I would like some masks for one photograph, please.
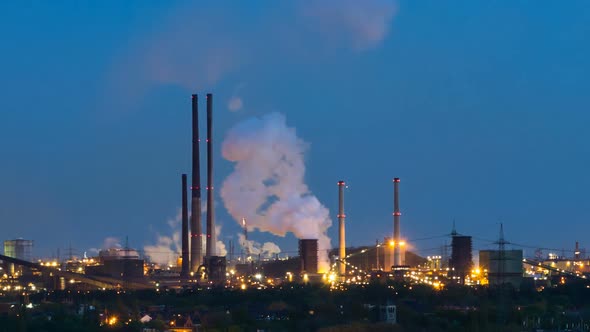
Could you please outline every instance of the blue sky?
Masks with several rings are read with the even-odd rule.
[[[402,233],[410,240],[449,233],[454,218],[459,232],[487,239],[496,239],[499,222],[504,222],[507,240],[536,246],[572,249],[576,240],[589,249],[590,213],[586,188],[590,185],[589,79],[590,75],[590,8],[586,1],[497,1],[492,4],[468,1],[322,1],[309,0],[273,2],[123,1],[104,1],[83,4],[75,1],[0,4],[0,168],[0,217],[3,239],[22,237],[35,240],[36,254],[47,254],[70,245],[81,251],[100,246],[106,237],[128,238],[136,248],[155,242],[157,234],[171,233],[166,221],[175,216],[179,205],[180,172],[190,172],[190,93],[215,94],[217,188],[231,171],[233,165],[221,158],[220,147],[226,131],[240,121],[275,111],[283,113],[302,139],[310,144],[306,157],[306,184],[327,208],[336,224],[337,181],[344,178],[350,185],[347,195],[348,239],[352,245],[370,244],[392,232],[392,177],[401,177]],[[218,222],[223,225],[222,239],[235,238],[240,229],[217,198]],[[256,241],[276,241],[284,251],[296,250],[295,239],[254,233]],[[418,252],[431,255],[444,238],[414,243]],[[244,107],[234,113],[227,108],[231,98],[241,98]],[[476,241],[476,247],[489,248],[489,243]],[[335,240],[335,226],[328,231]]]

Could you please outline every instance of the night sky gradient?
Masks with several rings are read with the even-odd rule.
[[[205,133],[205,93],[212,92],[215,98],[215,183],[218,190],[233,166],[221,157],[220,147],[226,131],[241,120],[275,111],[283,113],[302,139],[310,143],[306,159],[308,186],[329,209],[334,224],[329,232],[334,246],[337,242],[337,180],[346,180],[347,235],[350,245],[370,244],[392,233],[393,177],[401,177],[402,234],[406,239],[435,238],[412,243],[420,255],[438,254],[455,219],[458,232],[475,236],[475,249],[490,248],[498,235],[499,223],[503,221],[507,240],[536,247],[573,249],[575,241],[590,249],[590,130],[590,3],[586,1],[395,1],[382,0],[352,1],[133,1],[39,1],[33,6],[20,1],[0,2],[0,206],[1,240],[19,237],[35,240],[35,256],[48,256],[71,245],[79,252],[100,247],[106,237],[129,238],[129,245],[140,248],[155,241],[157,234],[171,233],[167,220],[175,216],[180,205],[180,173],[190,171],[190,93],[201,94],[202,139]],[[228,215],[218,195],[217,222],[223,225],[221,240],[236,239],[239,224]],[[251,239],[276,242],[289,253],[298,247],[293,237],[280,238],[251,231]],[[230,98],[241,98],[244,108],[233,112],[228,109]],[[525,255],[533,254],[533,248],[525,248]]]

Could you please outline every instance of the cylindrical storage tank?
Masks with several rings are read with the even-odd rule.
[[[314,274],[318,272],[318,239],[300,239],[299,242],[299,254],[301,262],[301,272],[310,273]]]
[[[483,251],[484,261],[486,256],[488,260],[488,267],[487,265],[489,284],[492,285],[511,284],[515,287],[519,287],[523,277],[523,250],[505,250],[503,251],[493,250]],[[482,251],[480,251],[480,261],[482,257]]]

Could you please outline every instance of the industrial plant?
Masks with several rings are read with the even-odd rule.
[[[227,255],[221,255],[216,247],[217,241],[214,200],[213,129],[213,94],[206,94],[206,183],[205,232],[201,216],[202,200],[198,94],[191,97],[192,133],[192,161],[189,188],[187,172],[180,174],[181,231],[180,236],[181,249],[173,257],[173,263],[165,264],[154,262],[150,252],[133,249],[127,244],[104,248],[93,255],[76,255],[70,250],[69,255],[46,258],[35,258],[33,241],[20,238],[4,241],[4,254],[0,256],[0,296],[10,297],[21,296],[26,303],[31,295],[55,292],[99,292],[116,291],[118,295],[125,291],[190,292],[212,289],[242,292],[252,291],[293,289],[294,285],[311,287],[320,286],[332,292],[346,292],[376,284],[382,285],[397,295],[400,288],[425,287],[434,292],[443,292],[454,287],[467,287],[471,289],[532,289],[538,291],[573,282],[583,282],[590,289],[590,259],[576,241],[572,256],[549,249],[537,249],[532,257],[527,257],[523,248],[531,248],[505,240],[503,223],[496,240],[488,240],[487,247],[474,249],[474,236],[458,233],[454,223],[450,234],[431,237],[446,241],[433,255],[421,255],[420,239],[409,239],[402,233],[400,198],[400,177],[393,178],[393,221],[386,227],[392,231],[371,244],[360,246],[347,246],[345,201],[346,181],[337,181],[338,210],[337,215],[338,238],[336,247],[323,248],[319,236],[298,237],[298,253],[291,255],[274,255],[264,257],[250,249],[249,219],[242,217],[240,221],[242,231],[241,252],[236,254],[235,241],[229,241]],[[392,297],[375,305],[366,304],[367,308],[379,313],[376,319],[389,324],[397,321],[397,310]],[[195,331],[192,326],[197,317],[178,315],[169,316],[168,331]],[[105,316],[100,324],[113,325],[117,321],[105,311]],[[329,268],[325,270],[321,267],[324,256],[329,258]],[[272,319],[283,319],[280,313],[272,312]],[[264,313],[264,319],[271,319],[271,314]]]
[[[150,261],[149,254],[127,247],[105,248],[94,257],[71,256],[65,259],[33,259],[33,241],[23,239],[5,240],[4,255],[0,256],[3,272],[2,291],[21,290],[28,286],[32,289],[146,289],[173,288],[184,289],[206,285],[234,288],[245,288],[254,285],[261,288],[277,285],[285,282],[326,283],[339,290],[351,284],[362,284],[378,278],[424,284],[439,289],[454,284],[473,286],[494,286],[509,284],[517,288],[526,282],[542,288],[572,278],[585,280],[590,272],[590,260],[576,242],[575,254],[571,257],[550,252],[544,258],[542,252],[536,252],[534,258],[525,258],[523,249],[505,249],[510,243],[505,240],[502,225],[498,240],[494,242],[496,249],[484,249],[475,254],[478,259],[474,262],[474,250],[471,236],[458,233],[454,227],[449,235],[450,245],[443,245],[439,255],[420,256],[414,249],[420,250],[419,245],[404,237],[401,231],[400,178],[393,178],[393,221],[391,234],[374,244],[360,247],[348,247],[346,239],[345,181],[338,181],[338,247],[328,249],[319,247],[317,238],[300,238],[298,245],[298,255],[266,258],[252,254],[246,245],[239,255],[235,254],[235,243],[230,242],[228,256],[219,256],[216,247],[213,166],[214,139],[213,130],[213,94],[206,94],[206,220],[204,233],[201,217],[202,201],[198,94],[191,96],[192,134],[192,163],[189,207],[188,174],[181,174],[181,250],[175,260],[177,264],[163,266]],[[322,250],[327,251],[331,266],[329,271],[319,271],[319,257]],[[248,243],[248,226],[246,218],[242,218],[243,236]]]

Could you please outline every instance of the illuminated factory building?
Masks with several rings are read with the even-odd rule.
[[[10,257],[27,261],[32,261],[32,256],[33,240],[26,240],[19,238],[20,239],[8,240],[4,241],[4,255]],[[17,267],[13,264],[7,264],[7,269],[12,276],[17,272],[22,273],[23,271],[22,267]]]

